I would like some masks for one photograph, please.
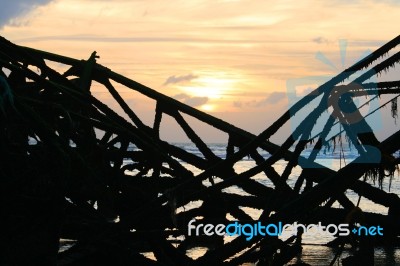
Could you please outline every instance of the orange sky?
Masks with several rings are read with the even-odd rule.
[[[331,76],[358,60],[368,50],[374,50],[399,34],[398,29],[400,2],[395,0],[378,1],[368,0],[299,1],[223,0],[218,1],[184,0],[111,0],[20,0],[6,3],[0,12],[0,34],[15,43],[78,58],[88,58],[94,49],[100,56],[98,62],[128,77],[188,104],[219,117],[254,133],[259,133],[274,121],[288,107],[286,81],[290,79],[312,76]],[[154,105],[123,89],[121,93],[145,122],[152,124]],[[347,44],[344,66],[341,62],[339,40],[345,40]],[[203,131],[207,141],[221,141],[220,137]],[[97,96],[105,102],[109,100],[104,93],[93,88]],[[319,51],[327,59],[325,63],[315,57]],[[180,140],[180,135],[165,136],[173,140]]]

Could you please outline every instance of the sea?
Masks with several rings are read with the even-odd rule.
[[[303,249],[301,253],[288,264],[293,264],[303,262],[312,265],[330,265],[336,254],[337,250],[326,246],[328,242],[334,239],[329,233],[325,234],[318,234],[314,236],[310,235],[304,234],[302,239]],[[321,151],[316,158],[316,162],[324,166],[336,171],[345,166],[358,157],[358,151],[353,147],[347,145],[343,146],[345,147]],[[400,265],[400,248],[394,247],[376,247],[374,255],[374,265]],[[388,208],[384,206],[377,204],[366,198],[361,197],[351,190],[347,190],[346,195],[354,204],[359,206],[363,211],[368,212],[382,214],[387,214]],[[372,185],[388,192],[400,194],[400,173],[396,171],[393,179],[387,178],[380,185],[377,180],[365,180]],[[237,173],[241,173],[255,166],[255,161],[250,157],[245,157],[235,164],[234,168]],[[214,154],[224,159],[226,156],[226,144],[213,143],[208,145]],[[202,156],[201,152],[197,148],[193,143],[176,143],[175,145],[195,155]],[[342,265],[341,260],[347,256],[354,254],[350,246],[345,246],[345,248],[336,259],[334,265]],[[272,183],[262,172],[251,178],[269,187],[275,187]],[[293,187],[302,169],[298,166],[294,168],[288,180],[289,186]],[[196,248],[188,251],[189,256],[195,258],[203,255],[207,250],[203,248]],[[249,195],[244,191],[235,185],[225,189],[225,193],[229,193]],[[280,174],[284,171],[287,162],[283,160],[279,160],[273,166],[276,171]],[[261,210],[257,210],[252,208],[245,208],[244,211],[257,220],[261,213]],[[198,175],[202,171],[192,166],[182,163],[189,169]],[[271,155],[262,149],[257,150],[265,159]],[[185,210],[198,206],[199,202],[194,202],[185,206]],[[288,238],[293,233],[289,231],[281,236],[283,240]],[[310,149],[305,149],[302,155],[307,158],[311,151]],[[337,201],[332,207],[341,208]],[[398,153],[393,156],[400,157]],[[206,186],[211,185],[204,182]]]
[[[336,259],[334,263],[331,264],[335,257],[337,250],[326,246],[328,242],[334,239],[329,233],[325,234],[310,235],[304,234],[302,239],[303,247],[302,252],[287,264],[306,263],[319,266],[328,265],[342,265],[341,260],[353,254],[351,247],[346,245],[344,249]],[[359,156],[354,147],[345,146],[341,149],[321,151],[317,157],[316,162],[329,168],[336,171],[345,166]],[[400,265],[400,248],[396,247],[375,247],[374,254],[374,265]],[[368,212],[382,214],[387,214],[388,208],[361,197],[353,191],[347,190],[346,195],[354,204],[359,206],[363,211]],[[381,185],[377,181],[371,180],[367,180],[371,185],[392,193],[400,194],[400,177],[397,171],[392,179],[386,178]],[[234,165],[234,169],[238,174],[256,166],[255,161],[250,157],[245,157]],[[214,154],[223,159],[226,157],[226,144],[214,143],[208,145]],[[175,143],[173,144],[191,153],[202,157],[201,153],[193,143]],[[207,252],[207,248],[193,248],[187,251],[187,255],[194,259],[200,257]],[[259,173],[251,178],[264,185],[270,187],[275,187],[272,183],[263,173]],[[301,171],[300,167],[296,166],[293,170],[288,180],[289,186],[293,187]],[[244,195],[250,195],[235,185],[222,190],[226,193],[230,193]],[[274,168],[280,175],[286,167],[287,162],[282,159],[273,165]],[[243,208],[256,222],[262,211],[251,208]],[[203,202],[195,201],[177,209],[178,213],[184,210],[199,207]],[[74,244],[73,241],[66,240],[62,240],[60,251],[67,249]],[[182,161],[180,162],[196,175],[203,171]],[[292,232],[289,230],[279,237],[284,240],[291,236]],[[265,159],[271,155],[262,149],[257,150]],[[155,259],[153,253],[150,252],[142,254],[149,258]],[[301,155],[307,158],[311,150],[307,149]],[[204,186],[210,186],[209,181],[203,181]],[[341,208],[340,204],[336,203],[332,207]],[[135,175],[135,172],[128,172],[125,174]],[[243,266],[249,266],[254,264],[243,264]],[[124,164],[131,163],[127,159]],[[230,242],[228,235],[225,240]],[[129,149],[136,150],[135,146]],[[398,158],[400,154],[394,154]]]

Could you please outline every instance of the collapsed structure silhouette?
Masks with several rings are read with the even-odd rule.
[[[264,265],[282,265],[289,262],[301,249],[301,232],[285,241],[273,236],[256,236],[248,241],[242,235],[226,243],[223,236],[204,237],[187,235],[187,223],[197,216],[197,222],[228,223],[230,217],[242,222],[264,222],[341,223],[358,207],[345,194],[349,190],[389,209],[389,214],[362,213],[363,224],[381,224],[388,233],[383,237],[367,241],[372,244],[397,243],[400,200],[397,196],[369,184],[366,180],[372,178],[381,181],[386,177],[392,178],[400,160],[393,155],[400,147],[400,132],[396,132],[385,140],[379,141],[365,118],[368,114],[362,114],[353,99],[361,96],[391,94],[394,98],[377,108],[390,104],[393,117],[397,117],[397,98],[400,94],[400,80],[379,82],[370,80],[399,64],[400,52],[390,54],[400,43],[400,35],[330,80],[297,102],[270,126],[257,136],[217,118],[193,108],[119,74],[97,63],[95,51],[88,60],[80,60],[16,45],[3,38],[0,41],[0,124],[1,161],[0,198],[2,223],[0,235],[0,262],[16,265],[239,265],[246,262]],[[336,143],[340,144],[343,136],[360,153],[357,158],[337,171],[316,163],[317,154]],[[116,84],[140,93],[156,103],[153,125],[146,125],[118,92]],[[199,156],[160,138],[160,128],[166,115],[171,117],[203,155]],[[224,158],[217,156],[189,124],[193,119],[227,134],[226,154]],[[93,84],[100,86],[119,104],[129,121],[95,97],[91,91]],[[240,173],[235,172],[234,166],[247,155],[257,162],[255,166]],[[303,110],[313,106],[292,131],[283,130],[284,125]],[[206,247],[208,252],[196,259],[191,258],[186,251],[196,247]],[[71,239],[76,241],[70,249],[59,252],[59,239]],[[245,191],[245,195],[227,193],[225,189],[235,185]],[[287,137],[281,146],[268,140],[276,134]],[[278,173],[274,167],[275,162],[283,160],[287,162],[284,172]],[[261,210],[261,215],[255,220],[242,207]],[[274,185],[268,186],[252,178],[260,173]],[[191,209],[181,208],[193,201],[200,201],[199,206]],[[61,73],[50,67],[61,63],[67,70]],[[321,132],[315,134],[317,120],[323,125]],[[301,167],[300,176],[293,176],[294,167]],[[341,126],[341,132],[333,134],[333,127]],[[336,245],[342,245],[348,240],[338,238]],[[333,202],[339,202],[343,208],[332,208]],[[358,256],[359,261],[372,259],[367,256]],[[312,151],[306,155],[302,153],[306,148]],[[262,156],[260,151],[267,152],[269,156]],[[152,254],[155,258],[150,258],[143,253]],[[358,222],[355,214],[351,222]],[[289,185],[288,180],[294,180],[294,185]]]

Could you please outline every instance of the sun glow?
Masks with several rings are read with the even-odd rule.
[[[185,92],[192,96],[199,97],[207,97],[210,99],[218,99],[224,96],[225,93],[229,91],[233,88],[233,84],[235,81],[230,79],[214,77],[200,77],[193,81],[193,83],[189,86],[180,86],[179,88]]]
[[[215,110],[216,106],[212,104],[205,104],[201,106],[200,109],[207,112],[210,112]]]

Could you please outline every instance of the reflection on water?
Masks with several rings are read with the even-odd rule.
[[[388,247],[381,247],[379,248],[375,248],[375,265],[382,265],[389,266],[396,265],[400,265],[400,250],[398,247],[397,249]]]
[[[339,251],[336,249],[319,245],[303,245],[302,253],[290,261],[288,264],[294,264],[303,262],[314,266],[318,266],[329,265],[335,257],[335,254]],[[374,257],[374,265],[379,266],[391,266],[400,265],[400,249],[396,248],[381,247],[375,248]],[[207,250],[206,248],[191,248],[187,253],[187,255],[194,259],[196,259],[204,255]],[[344,249],[336,259],[334,265],[342,265],[341,260],[353,254],[351,248],[346,248],[348,249]],[[241,265],[246,266],[257,265],[255,264],[248,264],[249,263]]]
[[[76,244],[76,240],[66,239],[60,239],[59,248],[59,252],[63,252],[69,249]]]
[[[329,265],[334,258],[337,250],[323,245],[334,239],[330,234],[324,235],[303,235],[303,251],[298,257],[293,259],[290,263],[295,263],[304,262],[313,265]],[[357,156],[351,151],[345,151],[346,160],[335,154],[325,154],[319,157],[316,162],[335,171],[351,162]],[[400,249],[396,248],[385,248],[375,248],[375,265],[400,265]],[[388,209],[384,206],[379,205],[365,198],[359,199],[358,195],[349,189],[346,193],[347,197],[356,205],[360,199],[359,206],[363,211],[376,213],[387,214]],[[394,180],[385,179],[382,185],[382,189],[395,193],[400,193],[400,186],[399,173],[395,173]],[[245,157],[234,166],[236,172],[241,173],[248,170],[256,165],[252,159]],[[263,173],[259,173],[251,178],[264,185],[273,188],[275,187],[272,183]],[[187,251],[187,255],[195,259],[203,255],[207,250],[206,248],[194,248]],[[294,187],[297,178],[300,174],[301,168],[297,166],[293,170],[288,180],[289,187]],[[225,146],[217,145],[211,146],[212,151],[221,158],[225,158]],[[223,190],[223,192],[245,195],[248,194],[237,186],[231,186]],[[336,261],[335,265],[341,265],[341,260],[346,257],[353,254],[350,247],[346,247]],[[243,210],[253,218],[257,220],[263,210],[258,210],[250,208],[243,208]],[[277,173],[281,174],[284,170],[287,163],[284,161],[278,161],[273,166]],[[197,155],[201,155],[193,145],[182,144],[182,148]],[[188,204],[184,209],[186,210],[199,207],[203,202],[197,201]],[[189,165],[184,165],[196,174],[203,171]],[[378,187],[378,184],[371,180],[367,181],[373,186]],[[268,157],[268,153],[260,151],[261,156]],[[208,180],[202,183],[206,186],[212,185]],[[337,201],[332,207],[341,208]],[[221,179],[214,179],[215,183],[221,182]],[[177,212],[183,211],[182,206]],[[285,239],[289,236],[281,236]]]
[[[293,259],[290,263],[294,263],[303,262],[313,265],[330,265],[335,256],[336,251],[338,250],[323,246],[304,245],[302,253],[298,258]],[[400,265],[400,250],[393,248],[375,248],[374,257],[374,265],[381,266],[389,266]],[[345,249],[337,259],[334,265],[342,265],[341,260],[353,254],[350,249]]]

